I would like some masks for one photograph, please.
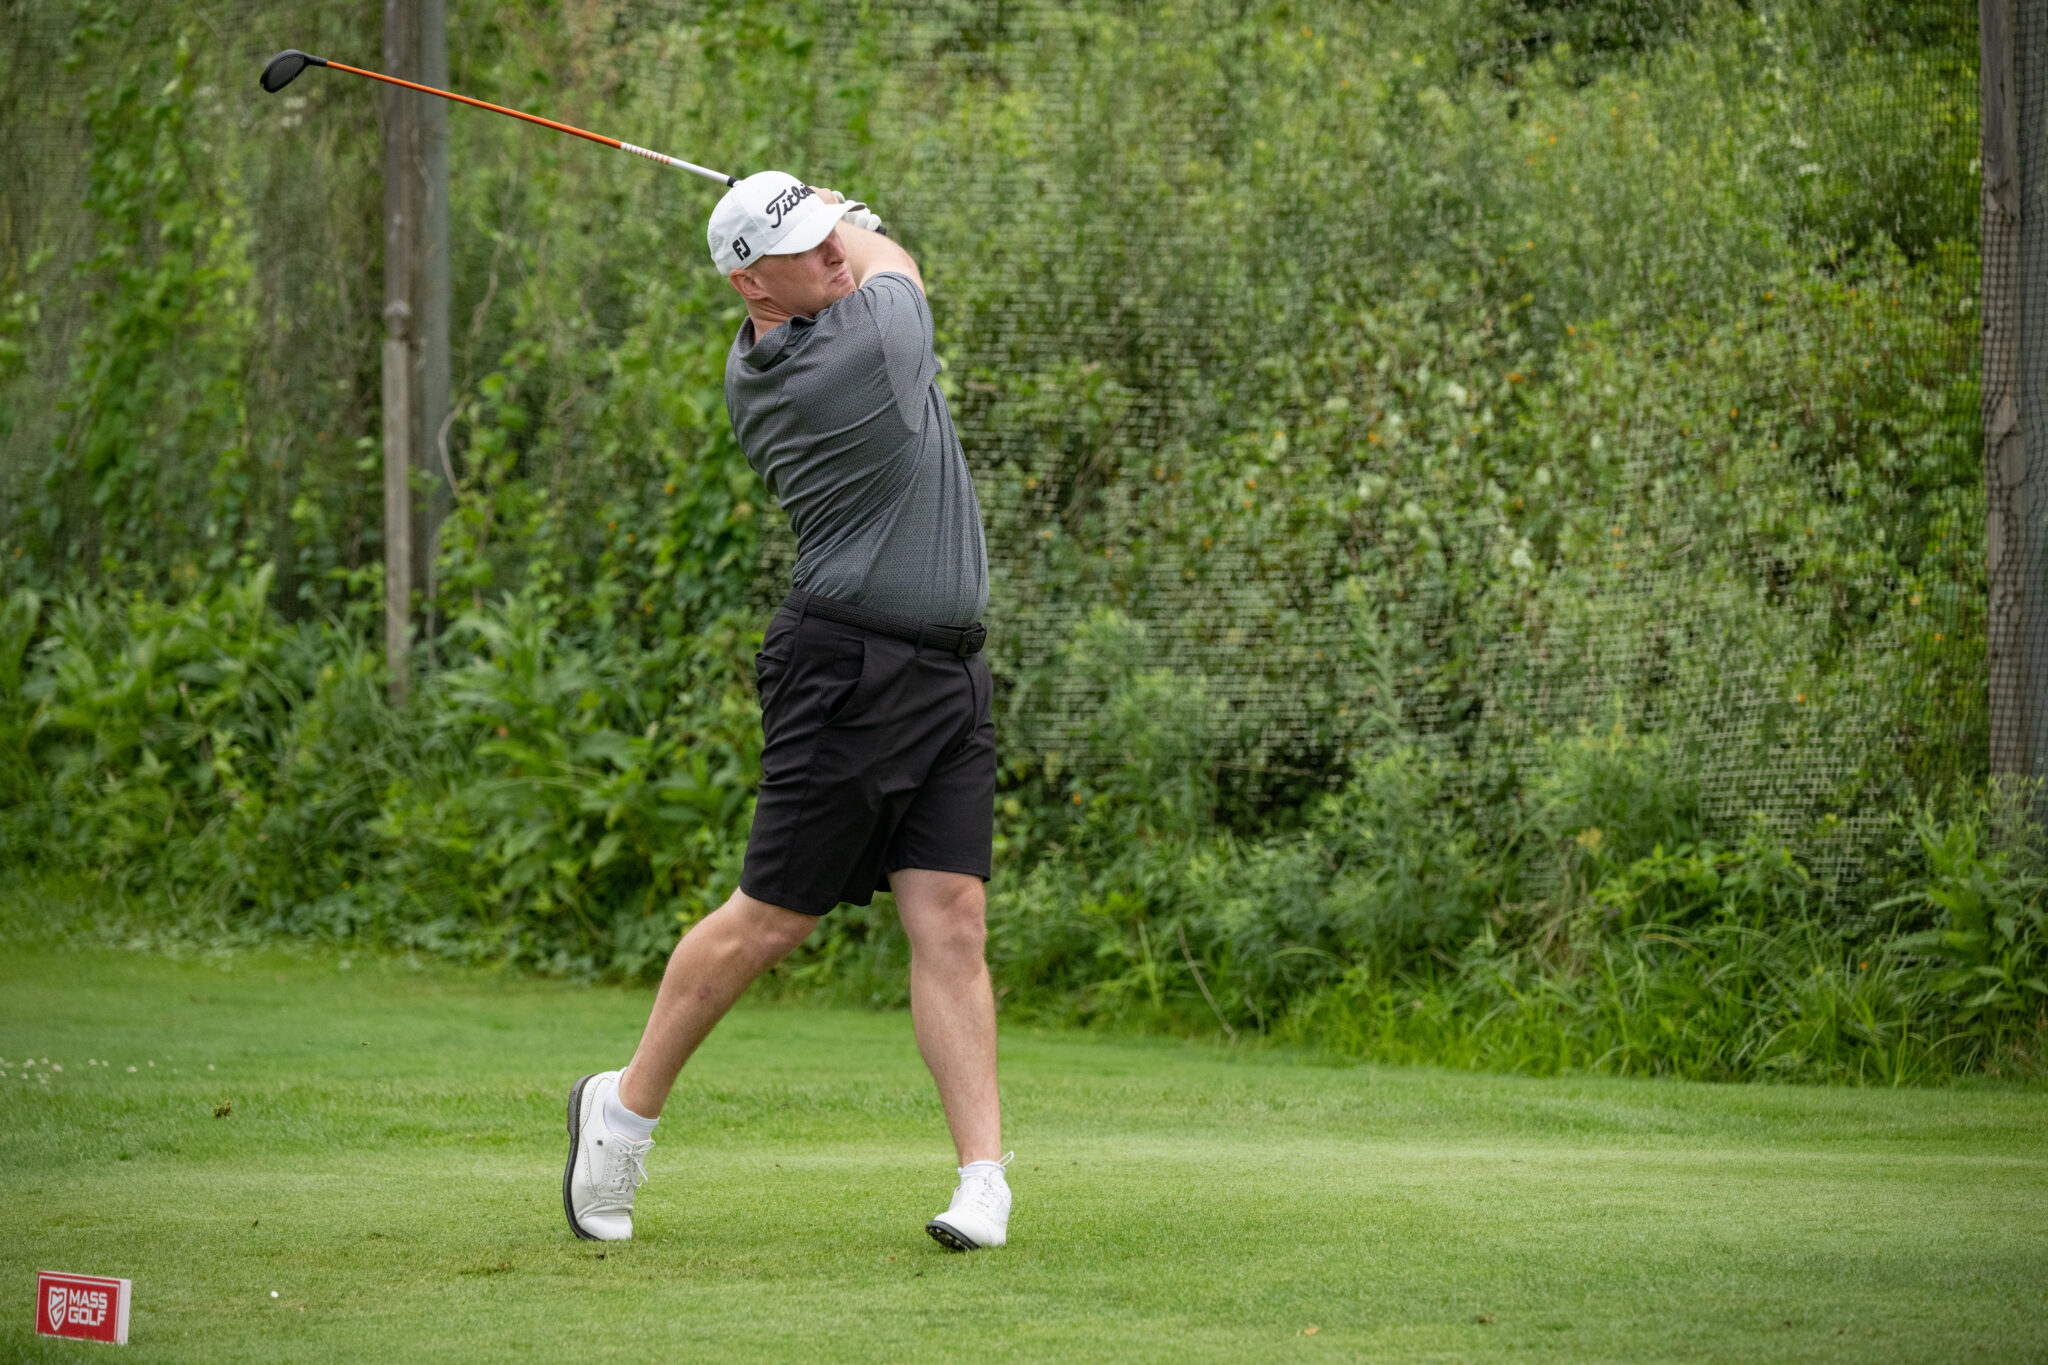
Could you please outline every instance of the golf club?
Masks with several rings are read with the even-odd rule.
[[[738,182],[735,177],[642,147],[531,114],[372,71],[335,62],[295,49],[287,49],[272,57],[261,73],[260,82],[264,91],[275,94],[287,86],[308,66],[327,67],[509,116],[624,151],[682,171],[686,171],[730,187]]]

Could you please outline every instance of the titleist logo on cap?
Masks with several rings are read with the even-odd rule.
[[[795,185],[770,200],[765,210],[770,230],[775,230],[781,226],[784,216],[804,200],[814,195],[816,190],[806,185]]]

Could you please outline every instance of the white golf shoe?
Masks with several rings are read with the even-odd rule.
[[[1015,1155],[1012,1151],[998,1162],[973,1164],[959,1169],[960,1181],[948,1209],[928,1222],[925,1230],[937,1241],[952,1250],[960,1252],[1004,1246],[1006,1239],[1007,1222],[1011,1206],[1011,1196],[1004,1171]]]
[[[604,1121],[604,1100],[617,1089],[620,1071],[608,1071],[584,1076],[571,1090],[567,1113],[570,1147],[563,1179],[563,1203],[569,1226],[578,1237],[591,1240],[626,1240],[632,1237],[631,1211],[636,1191],[646,1178],[644,1162],[654,1140],[638,1139],[610,1130]]]

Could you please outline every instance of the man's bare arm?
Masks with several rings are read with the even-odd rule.
[[[862,287],[876,274],[893,271],[906,275],[924,292],[922,278],[915,261],[903,248],[886,236],[864,229],[842,220],[837,229],[842,247],[846,254],[848,267],[856,288]],[[833,190],[818,189],[817,194],[826,203],[844,202],[843,197]]]
[[[857,288],[863,286],[876,274],[893,271],[907,275],[923,293],[924,287],[917,264],[907,251],[888,237],[842,221],[837,228],[848,262],[848,267]]]

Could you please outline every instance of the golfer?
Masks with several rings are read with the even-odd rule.
[[[991,871],[995,761],[989,670],[981,650],[989,580],[977,498],[937,375],[931,316],[917,265],[864,208],[775,171],[739,181],[714,209],[707,234],[712,257],[748,308],[726,360],[725,401],[741,448],[791,522],[799,546],[791,593],[769,622],[756,665],[763,715],[762,779],[739,889],[689,930],[670,958],[641,1041],[625,1069],[585,1075],[570,1092],[564,1202],[570,1228],[584,1239],[626,1239],[653,1132],[680,1068],[750,983],[799,945],[838,903],[868,904],[876,890],[892,890],[911,949],[910,984],[915,1037],[944,1107],[960,1166],[951,1206],[926,1224],[930,1236],[957,1251],[1003,1246],[1011,1200],[1001,1149],[994,1004],[985,958],[985,883]]]

